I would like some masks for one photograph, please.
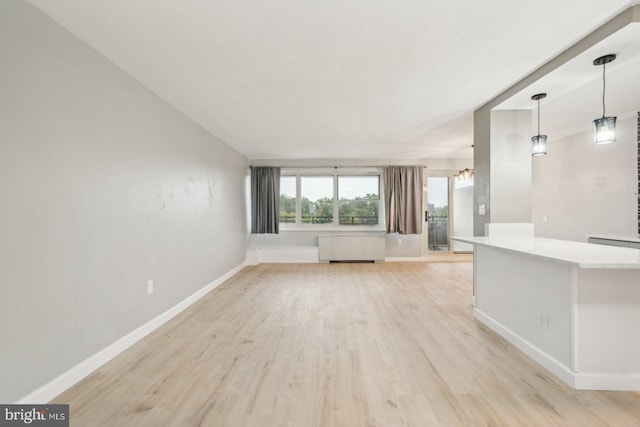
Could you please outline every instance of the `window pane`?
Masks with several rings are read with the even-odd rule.
[[[301,177],[301,205],[302,223],[324,224],[333,222],[333,176],[325,177]]]
[[[379,223],[379,176],[338,176],[338,183],[339,205],[339,223],[342,225],[374,225]]]
[[[281,176],[280,185],[280,223],[296,223],[296,176]]]
[[[373,200],[379,200],[379,176],[338,176],[339,195],[339,199],[356,200],[360,199]]]

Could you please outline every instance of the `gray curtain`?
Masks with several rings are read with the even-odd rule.
[[[423,190],[423,167],[419,166],[390,166],[384,168],[384,176],[386,229],[387,233],[414,234],[422,234]]]
[[[280,186],[280,167],[251,167],[251,215],[252,233],[257,234],[271,233],[275,234],[279,234],[279,208]]]

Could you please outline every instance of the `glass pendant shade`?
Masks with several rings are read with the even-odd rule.
[[[539,156],[547,154],[547,135],[536,135],[531,138],[532,142],[532,156]]]
[[[540,94],[533,95],[530,99],[537,101],[537,125],[538,135],[531,137],[532,145],[532,156],[542,156],[547,154],[547,135],[540,135],[540,99],[547,97],[546,93],[538,93]]]
[[[594,127],[594,144],[604,144],[611,143],[616,141],[615,126],[617,117],[603,117],[593,121]]]
[[[606,116],[605,101],[606,84],[605,75],[606,64],[610,63],[616,59],[616,54],[608,54],[595,59],[592,63],[596,66],[602,66],[603,73],[602,74],[603,85],[602,96],[602,117],[597,119],[593,120],[594,128],[594,144],[608,144],[616,141],[615,126],[617,117]]]
[[[468,179],[473,179],[474,175],[473,170],[471,170],[467,168],[466,168],[463,170],[459,171],[458,178],[458,180],[463,181],[470,180]]]

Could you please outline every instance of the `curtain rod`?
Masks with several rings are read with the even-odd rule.
[[[361,168],[374,167],[397,166],[418,166],[425,167],[433,162],[431,160],[418,158],[414,159],[399,159],[395,158],[381,159],[282,159],[274,158],[272,159],[249,159],[249,165],[259,167],[270,167],[315,168]]]
[[[346,165],[336,166],[330,165],[324,166],[314,165],[310,166],[306,165],[294,166],[278,166],[284,169],[290,168],[301,169],[324,169],[357,168],[381,168],[391,166],[397,166],[420,167],[427,167],[427,165],[420,164],[404,165],[391,164],[389,165],[370,165],[344,166]],[[253,167],[276,167],[273,165],[269,166],[265,166],[251,165]]]

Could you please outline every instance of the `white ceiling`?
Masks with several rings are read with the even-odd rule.
[[[272,0],[30,0],[31,2],[171,104],[230,145],[251,158],[303,159],[372,158],[414,159],[472,157],[472,111],[556,55],[631,4],[628,0],[467,0],[445,1],[421,0],[302,0],[294,1]]]

